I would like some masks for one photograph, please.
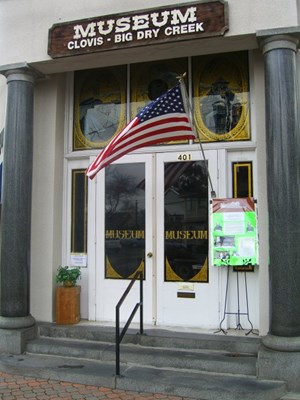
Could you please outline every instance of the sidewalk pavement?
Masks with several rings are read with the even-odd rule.
[[[50,400],[102,400],[106,399],[113,400],[148,400],[152,399],[163,400],[192,400],[189,398],[185,398],[164,394],[136,392],[132,391],[116,390],[109,388],[86,385],[72,383],[53,380],[39,379],[6,373],[0,371],[0,400]],[[149,382],[149,391],[151,388],[151,382]]]

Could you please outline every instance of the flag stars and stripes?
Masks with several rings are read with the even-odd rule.
[[[154,116],[158,116],[166,114],[179,112],[182,113],[184,112],[184,108],[180,90],[180,88],[175,86],[173,94],[172,92],[168,97],[168,92],[163,95],[159,98],[155,100],[149,105],[146,106],[137,116],[140,120],[140,122],[144,122],[154,117]]]
[[[135,118],[116,136],[111,141],[100,153],[92,164],[88,168],[86,173],[91,179],[103,168],[124,155],[134,150],[147,146],[179,140],[195,139],[196,135],[185,108],[183,97],[184,91],[182,92],[179,84],[152,102],[139,112]]]

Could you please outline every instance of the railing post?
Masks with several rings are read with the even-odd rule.
[[[141,271],[140,276],[140,333],[142,336],[143,332],[143,274]]]
[[[116,372],[116,376],[119,376],[120,374],[120,329],[119,324],[120,326],[119,313],[119,308],[117,305],[116,310]]]
[[[133,318],[137,311],[138,307],[140,307],[140,334],[143,334],[143,274],[144,273],[140,272],[135,274],[135,275],[122,296],[116,307],[116,329],[115,333],[116,349],[116,376],[120,375],[120,344]],[[122,304],[138,277],[139,277],[140,281],[140,302],[136,304],[128,320],[125,325],[120,335],[120,308]]]

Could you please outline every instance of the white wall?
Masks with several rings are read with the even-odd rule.
[[[33,197],[32,204],[32,230],[31,277],[31,313],[36,320],[52,321],[54,317],[54,291],[55,285],[54,276],[58,267],[61,263],[62,253],[62,204],[63,182],[63,164],[65,101],[65,80],[63,75],[55,75],[48,79],[37,83],[35,90],[34,123]]]
[[[258,216],[259,240],[259,266],[258,293],[259,319],[260,335],[267,335],[269,327],[269,256],[268,233],[268,215],[267,192],[266,152],[265,112],[264,74],[264,68],[263,59],[259,50],[251,52],[252,67],[250,71],[251,77],[250,99],[251,103],[251,132],[256,136],[256,171],[254,171],[255,187],[255,191],[257,200]]]

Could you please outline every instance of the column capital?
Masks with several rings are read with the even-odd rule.
[[[0,66],[0,74],[4,75],[7,79],[7,83],[11,81],[23,81],[33,83],[39,78],[42,78],[43,76],[40,72],[33,68],[25,62],[23,63],[12,64]]]
[[[262,30],[256,32],[256,36],[259,44],[262,49],[263,53],[264,54],[270,51],[280,49],[289,49],[296,52],[300,42],[300,26],[295,27]]]

